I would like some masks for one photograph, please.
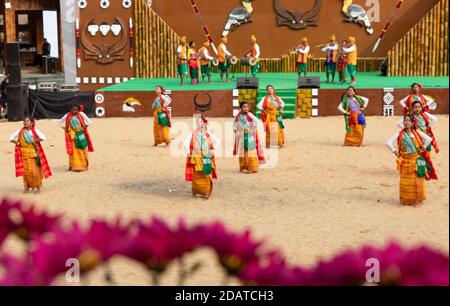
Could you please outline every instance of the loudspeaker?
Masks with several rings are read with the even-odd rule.
[[[298,83],[298,88],[320,88],[320,77],[300,77]]]
[[[259,79],[256,77],[241,77],[237,79],[237,89],[258,89],[259,87]]]
[[[13,64],[20,64],[20,43],[16,42],[14,43],[7,43],[6,50],[6,54],[7,62]]]
[[[55,74],[56,72],[56,58],[52,57],[43,56],[42,59],[42,73],[47,74]]]
[[[20,64],[17,64],[8,62],[7,69],[9,76],[9,81],[11,85],[19,85],[22,83],[21,72],[21,68]]]
[[[8,121],[20,121],[24,119],[25,115],[28,111],[28,87],[25,85],[9,85],[7,88],[7,107]]]

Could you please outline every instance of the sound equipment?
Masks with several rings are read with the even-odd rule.
[[[237,89],[258,89],[259,87],[259,79],[256,77],[241,77],[237,79]]]
[[[9,85],[7,88],[7,108],[8,120],[12,122],[18,121],[22,121],[24,118],[26,113],[28,113],[28,87],[25,85]]]
[[[12,43],[7,43],[6,50],[6,54],[7,62],[13,64],[20,64],[20,43],[16,42]]]
[[[42,59],[42,73],[47,74],[55,74],[56,72],[56,58],[52,57],[43,56]]]
[[[58,89],[59,92],[79,92],[79,85],[77,84],[73,85],[67,84],[61,84]]]
[[[9,75],[9,81],[11,85],[20,85],[22,82],[21,68],[20,63],[14,63],[8,62],[7,66],[7,70]]]
[[[300,77],[298,83],[298,88],[320,88],[320,77]]]
[[[38,82],[37,90],[41,91],[45,91],[54,92],[56,91],[58,87],[57,82],[40,82],[39,84]]]

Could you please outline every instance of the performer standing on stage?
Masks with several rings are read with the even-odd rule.
[[[24,193],[28,193],[30,190],[37,193],[41,192],[43,177],[47,178],[51,176],[52,174],[42,147],[41,142],[46,140],[46,138],[39,130],[35,128],[35,122],[33,118],[26,116],[23,122],[23,128],[18,130],[10,136],[9,141],[15,144],[15,159],[16,177],[23,177]]]
[[[183,147],[188,156],[187,156],[185,176],[186,181],[192,182],[192,194],[195,196],[199,195],[208,199],[210,198],[213,190],[213,179],[217,179],[217,169],[214,154],[215,148],[219,146],[220,142],[216,136],[208,132],[208,121],[203,116],[196,118],[196,128],[194,132],[190,133],[184,142]]]
[[[221,81],[224,82],[224,78],[223,80],[224,75],[226,75],[226,82],[230,82],[229,78],[229,74],[230,66],[229,60],[232,56],[232,55],[227,49],[228,38],[227,37],[223,37],[221,42],[218,47],[218,55],[217,59],[219,60],[219,64],[218,68],[220,73]]]
[[[365,111],[369,103],[369,99],[357,95],[356,89],[353,87],[349,87],[346,93],[344,94],[338,107],[339,111],[344,114],[346,127],[345,146],[355,146],[360,147],[363,143],[364,136],[364,132],[366,125],[365,115]]]
[[[337,55],[339,47],[338,43],[336,41],[336,37],[334,34],[330,36],[330,42],[322,48],[322,52],[326,52],[326,58],[325,63],[326,71],[327,83],[331,82],[330,81],[330,75],[332,79],[332,81],[334,84],[336,71]]]
[[[342,84],[346,82],[346,77],[347,63],[348,57],[346,53],[342,50],[347,46],[347,42],[348,41],[344,40],[341,45],[341,46],[338,51],[338,57],[337,68],[339,75],[340,83]]]
[[[78,105],[74,105],[69,113],[64,116],[60,121],[60,125],[65,131],[66,152],[69,156],[69,171],[80,172],[87,171],[89,165],[88,152],[94,152],[94,150],[90,136],[88,132],[88,128],[92,123],[92,122],[83,111],[85,106]]]
[[[254,60],[256,63],[255,65],[251,66],[251,73],[254,78],[260,70],[259,58],[260,58],[261,53],[259,44],[257,44],[257,40],[255,35],[252,35],[250,39],[251,45],[251,49],[247,55],[246,55],[250,60]]]
[[[348,54],[347,55],[348,57],[347,70],[352,80],[351,85],[356,85],[357,64],[358,52],[357,54],[356,38],[352,36],[348,36],[348,42],[347,46],[343,48],[343,51]]]
[[[427,195],[426,184],[425,180],[437,179],[436,173],[429,158],[429,155],[426,148],[431,144],[432,138],[420,131],[414,128],[414,116],[404,116],[404,129],[398,132],[388,140],[387,145],[391,151],[397,156],[397,168],[400,173],[400,202],[404,205],[415,205],[419,204],[425,200]]]
[[[209,53],[210,44],[208,41],[204,43],[202,48],[200,48],[199,52],[199,56],[201,65],[202,83],[205,84],[205,77],[209,78],[208,79],[208,82],[210,85],[211,81],[211,74],[212,76],[211,67],[211,63],[214,59]]]
[[[303,72],[305,77],[307,76],[307,68],[308,56],[310,51],[310,47],[308,44],[308,38],[304,37],[301,42],[297,49],[294,51],[298,54],[297,61],[297,67],[298,75],[300,78]]]
[[[400,105],[404,108],[404,115],[411,114],[413,113],[412,104],[416,101],[420,101],[424,112],[429,112],[436,109],[437,105],[435,101],[429,97],[422,94],[421,92],[423,88],[422,84],[414,83],[411,86],[412,93],[411,94],[400,101]]]
[[[414,127],[427,135],[432,138],[431,144],[427,149],[428,152],[431,152],[431,147],[434,147],[436,153],[439,153],[439,147],[437,143],[436,139],[432,130],[432,126],[438,122],[438,118],[434,116],[427,112],[423,111],[423,109],[421,101],[414,101],[411,106],[414,120]],[[396,124],[402,129],[404,129],[404,123],[402,119],[401,121]]]
[[[187,38],[188,37],[185,36],[181,37],[181,39],[180,44],[177,49],[178,67],[178,74],[181,80],[181,86],[185,86],[185,78],[187,77],[188,73],[187,67],[188,53]]]
[[[170,136],[170,132],[171,122],[170,113],[167,107],[171,104],[172,100],[169,96],[165,94],[165,89],[161,86],[157,86],[155,91],[156,97],[152,105],[154,122],[154,146],[164,143],[168,146],[171,142]]]
[[[282,115],[285,104],[283,100],[279,97],[275,95],[275,91],[273,85],[269,85],[266,87],[267,91],[267,96],[261,99],[261,100],[257,106],[262,112],[261,114],[262,120],[265,126],[266,140],[266,147],[269,148],[275,144],[281,149],[285,143],[284,125],[282,121]],[[274,139],[272,139],[276,137],[277,139],[276,143]]]
[[[240,104],[241,110],[234,119],[233,123],[233,127],[235,134],[235,138],[234,155],[239,157],[240,172],[257,173],[259,169],[259,165],[265,163],[264,155],[258,133],[258,120],[250,111],[250,105],[246,101]]]
[[[189,43],[188,56],[189,73],[191,80],[191,84],[196,86],[199,82],[199,72],[200,64],[198,56],[198,52],[197,52],[195,43],[196,42],[192,41]]]

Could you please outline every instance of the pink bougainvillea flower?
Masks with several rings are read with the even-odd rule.
[[[133,245],[128,256],[146,265],[149,270],[161,273],[165,271],[167,267],[174,259],[181,258],[184,254],[193,250],[199,245],[200,240],[190,233],[192,232],[186,228],[183,221],[180,221],[177,229],[171,229],[167,223],[162,220],[154,217],[149,224],[141,224],[138,231],[133,238]]]
[[[32,286],[36,285],[36,276],[33,269],[30,265],[18,258],[8,255],[4,254],[0,254],[0,267],[3,267],[3,277],[0,281],[0,286]]]
[[[101,261],[101,255],[96,251],[90,248],[87,243],[87,237],[86,233],[82,231],[80,227],[77,223],[73,223],[67,231],[59,227],[53,229],[50,234],[35,238],[33,248],[29,254],[33,266],[43,282],[50,282],[59,275],[66,272],[69,268],[69,262],[72,260],[78,260],[80,269],[80,273],[85,273],[96,267]]]
[[[294,270],[289,269],[284,258],[277,252],[271,252],[259,261],[254,261],[246,265],[243,270],[239,275],[239,279],[243,282],[244,285],[267,286],[288,286],[293,284],[295,280]]]
[[[132,235],[130,225],[123,226],[119,218],[113,225],[105,221],[93,221],[87,233],[87,241],[91,247],[100,253],[103,261],[107,261],[112,257],[116,255],[125,255],[129,253],[133,244],[132,239]]]
[[[242,234],[230,233],[223,224],[219,222],[217,222],[210,225],[199,227],[198,232],[200,233],[202,241],[202,245],[212,247],[216,252],[221,264],[230,275],[236,275],[240,273],[246,265],[254,262],[258,260],[258,251],[262,244],[262,242],[252,241],[250,231],[246,231]]]
[[[18,237],[26,241],[29,241],[33,235],[40,235],[48,232],[58,225],[61,216],[52,216],[44,212],[40,213],[36,212],[35,206],[25,207],[21,202],[11,202],[5,199],[0,205],[0,228],[6,229],[7,231],[16,233]]]

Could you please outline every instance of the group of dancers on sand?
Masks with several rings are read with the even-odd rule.
[[[437,118],[429,113],[437,107],[433,99],[420,93],[423,87],[419,84],[412,84],[412,93],[400,102],[404,110],[404,117],[398,124],[400,130],[388,140],[387,146],[397,157],[397,167],[400,174],[400,202],[405,205],[416,205],[426,199],[426,180],[438,179],[430,156],[432,148],[438,153],[439,149],[431,127],[437,122]],[[208,121],[202,114],[196,118],[196,126],[183,143],[183,147],[187,155],[185,171],[185,180],[192,183],[192,195],[210,198],[213,188],[213,179],[217,179],[217,167],[214,151],[220,144],[220,139],[208,131]],[[26,117],[21,128],[10,137],[10,141],[15,144],[16,177],[22,176],[25,192],[41,190],[43,177],[47,178],[52,175],[48,162],[41,144],[46,138],[43,133],[36,128],[34,118]],[[243,102],[240,106],[241,110],[232,121],[235,134],[234,155],[239,157],[240,172],[257,173],[260,166],[265,163],[263,144],[258,133],[259,120],[250,111],[250,104]],[[66,149],[69,159],[69,170],[74,172],[87,171],[89,165],[88,152],[94,152],[88,129],[92,122],[82,110],[81,106],[75,105],[59,122],[65,133]],[[366,124],[365,112],[369,103],[368,99],[358,95],[354,87],[349,87],[344,94],[338,107],[344,116],[346,125],[345,146],[360,147],[363,143]],[[267,94],[258,104],[264,127],[266,148],[282,148],[285,144],[285,135],[282,117],[284,106],[283,100],[277,96],[273,86],[267,85]],[[173,101],[159,85],[156,89],[156,97],[153,103],[155,147],[161,144],[171,145],[170,135],[171,119],[167,108]]]
[[[177,49],[177,70],[181,81],[181,85],[185,87],[185,80],[189,75],[192,85],[199,85],[199,78],[201,74],[203,85],[206,79],[211,84],[212,66],[217,66],[220,77],[222,82],[230,82],[229,76],[231,67],[238,62],[238,58],[231,53],[228,49],[228,38],[224,36],[215,50],[209,41],[205,42],[201,48],[197,50],[195,41],[187,42],[187,37],[183,36]],[[339,80],[342,84],[347,81],[347,73],[351,78],[351,85],[356,85],[358,51],[355,37],[350,36],[339,44],[336,39],[336,35],[332,34],[328,43],[317,46],[326,56],[324,64],[326,73],[327,83],[335,81],[336,71],[339,75]],[[261,48],[257,41],[256,35],[250,36],[250,49],[240,60],[241,64],[249,66],[252,76],[256,76],[260,69],[260,64]],[[303,75],[307,77],[308,65],[308,59],[310,55],[311,48],[308,42],[308,38],[304,37],[298,46],[289,51],[296,53],[296,68],[299,77]]]

